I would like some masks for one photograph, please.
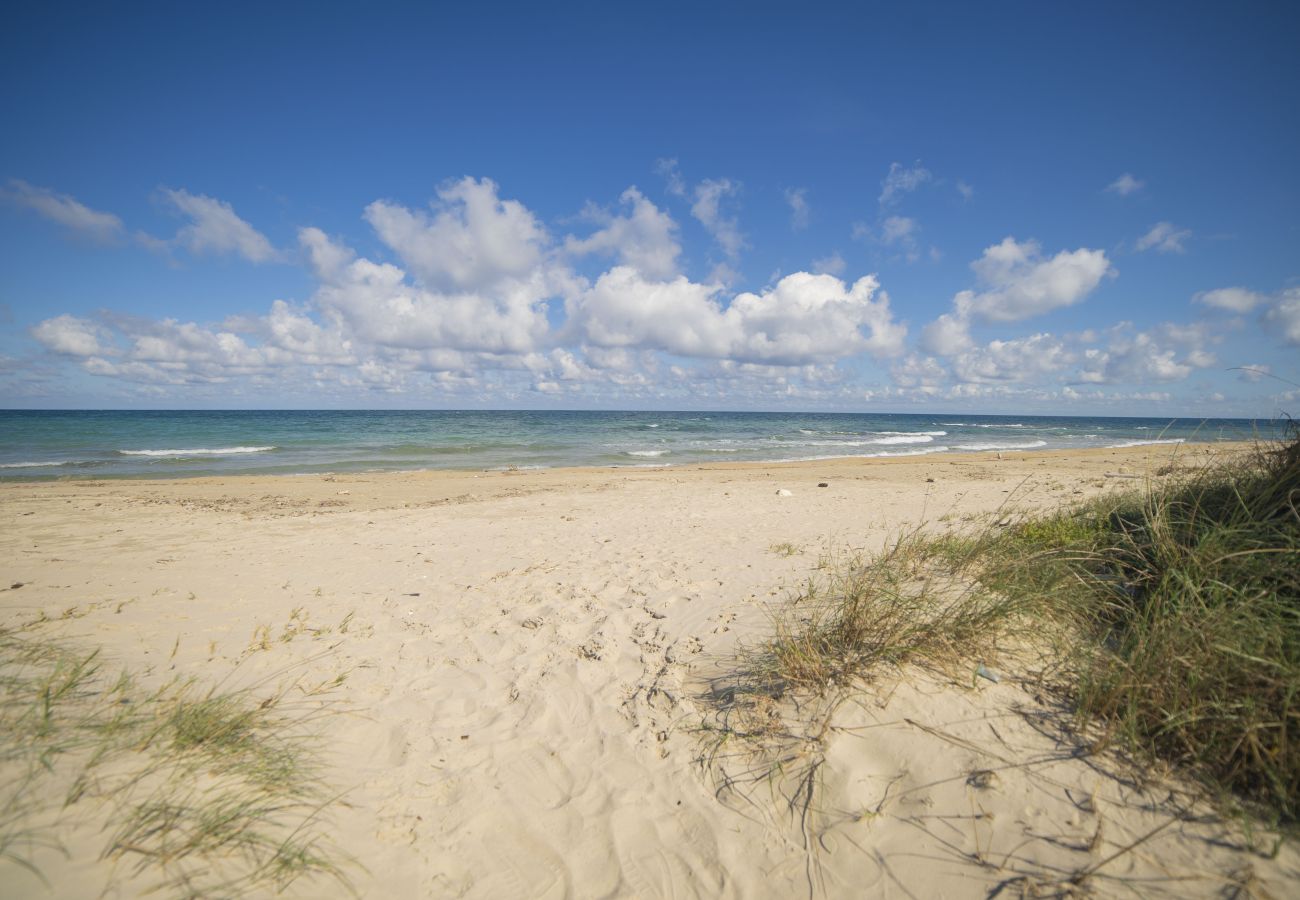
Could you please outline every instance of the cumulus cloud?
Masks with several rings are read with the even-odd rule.
[[[1043,257],[1040,245],[1035,241],[1018,242],[1012,236],[988,248],[971,266],[983,288],[959,292],[953,299],[953,312],[941,315],[922,330],[922,346],[932,353],[947,357],[971,347],[970,328],[973,319],[988,322],[1016,322],[1081,302],[1112,269],[1103,251],[1083,248],[1072,251],[1062,251],[1049,259]]]
[[[1236,313],[1248,313],[1263,302],[1265,298],[1261,295],[1242,287],[1228,287],[1198,293],[1193,297],[1194,301],[1203,305]]]
[[[784,193],[785,199],[791,209],[791,229],[796,230],[802,230],[808,228],[810,217],[810,211],[807,199],[807,189],[786,189]]]
[[[1184,243],[1193,233],[1187,229],[1180,229],[1169,222],[1163,221],[1152,226],[1148,232],[1137,240],[1136,246],[1139,251],[1154,249],[1162,253],[1185,253]]]
[[[312,260],[321,283],[312,302],[327,315],[344,322],[361,341],[386,347],[413,350],[448,350],[519,354],[531,351],[548,333],[544,303],[560,286],[554,274],[543,266],[521,271],[516,254],[493,240],[500,235],[490,230],[477,236],[489,246],[472,243],[459,244],[463,258],[447,257],[445,248],[421,247],[417,232],[401,229],[390,236],[406,254],[421,264],[429,280],[449,280],[454,287],[437,290],[410,281],[400,267],[359,257],[314,229],[304,229],[299,238]],[[495,256],[505,269],[493,269],[483,258]],[[463,237],[464,233],[451,230],[452,235]]]
[[[1291,345],[1300,346],[1300,288],[1289,288],[1281,293],[1278,299],[1265,315],[1266,321],[1277,330],[1283,341]]]
[[[897,162],[891,163],[889,171],[882,182],[882,191],[877,200],[883,208],[899,202],[902,196],[915,190],[923,184],[932,180],[932,173],[921,165],[919,161],[909,168]]]
[[[4,197],[11,203],[31,210],[47,219],[101,243],[108,243],[119,239],[124,231],[123,221],[116,215],[92,209],[70,196],[32,185],[22,180],[14,179],[9,181]]]
[[[471,290],[488,287],[504,279],[526,278],[538,265],[548,236],[531,212],[518,201],[500,199],[497,186],[492,180],[466,177],[440,189],[432,216],[388,201],[375,201],[365,209],[365,218],[383,242],[391,248],[424,285],[436,288]]]
[[[1106,187],[1106,191],[1117,194],[1121,196],[1127,196],[1141,190],[1145,185],[1144,181],[1139,180],[1129,173],[1124,173]]]
[[[1182,325],[1166,323],[1144,331],[1137,331],[1129,323],[1122,323],[1107,331],[1105,347],[1090,347],[1082,354],[1080,381],[1086,383],[1117,383],[1134,384],[1181,381],[1191,375],[1194,370],[1216,365],[1216,357],[1204,346],[1217,338],[1205,324]]]
[[[634,187],[629,187],[619,200],[627,209],[626,215],[619,216],[591,206],[585,215],[605,227],[585,238],[567,237],[564,248],[570,255],[579,256],[595,253],[616,255],[620,263],[634,268],[651,278],[667,279],[677,275],[677,259],[682,249],[676,239],[677,225],[668,214],[660,210]]]
[[[256,264],[278,259],[278,253],[267,238],[235,213],[230,203],[206,196],[191,194],[183,190],[164,190],[162,194],[181,214],[190,219],[190,223],[180,229],[173,241],[197,254],[210,253],[222,254],[235,253]]]
[[[741,293],[723,307],[718,286],[696,284],[682,277],[668,282],[651,282],[629,267],[615,267],[569,303],[570,321],[579,329],[584,341],[595,346],[653,349],[685,357],[721,359],[788,366],[828,361],[863,352],[876,356],[892,356],[901,351],[906,328],[893,320],[888,298],[872,275],[862,278],[850,286],[834,276],[799,273],[787,276],[762,293]]]
[[[100,342],[103,331],[102,327],[91,321],[65,314],[41,322],[32,329],[32,335],[44,346],[55,353],[76,357],[87,357],[99,355],[105,352]]]
[[[965,312],[943,314],[922,329],[921,345],[926,351],[942,357],[952,356],[971,347],[973,342],[970,332],[970,320]]]
[[[890,373],[894,383],[903,388],[932,387],[942,385],[948,380],[949,374],[941,362],[933,357],[912,353],[891,365]]]
[[[1040,333],[1026,337],[1008,340],[994,340],[982,347],[969,349],[957,355],[951,363],[954,374],[959,381],[972,383],[1033,382],[1040,381],[1043,377],[1057,374],[1076,363],[1079,356],[1064,341],[1050,334]]]

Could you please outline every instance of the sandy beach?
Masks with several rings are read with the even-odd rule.
[[[821,787],[811,810],[793,813],[777,782],[720,792],[719,777],[745,768],[739,757],[702,764],[700,727],[713,714],[700,694],[741,645],[766,636],[770,610],[810,577],[824,558],[878,548],[908,527],[955,528],[994,511],[1048,507],[1132,485],[1170,464],[1193,464],[1232,447],[1187,446],[684,467],[8,483],[0,486],[1,613],[8,626],[48,618],[38,629],[158,681],[179,674],[235,685],[341,683],[325,695],[328,778],[346,804],[330,814],[332,834],[357,862],[349,877],[362,897],[951,897],[1018,896],[1065,873],[1097,867],[1089,889],[1102,896],[1218,896],[1246,880],[1272,897],[1287,896],[1300,884],[1300,856],[1218,819],[1186,787],[1070,744],[1056,725],[1061,710],[1011,670],[997,682],[906,671],[859,688],[815,749]],[[52,850],[39,858],[50,884],[6,860],[0,870],[6,896],[67,897],[135,894],[129,870],[92,857],[65,862]],[[337,885],[296,884],[294,896],[345,895]]]

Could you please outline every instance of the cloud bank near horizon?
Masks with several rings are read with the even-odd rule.
[[[723,177],[689,184],[673,160],[658,163],[667,191],[713,240],[714,266],[705,278],[690,278],[683,265],[682,228],[672,211],[631,185],[609,206],[591,204],[556,228],[487,178],[465,177],[442,185],[426,210],[379,198],[360,212],[381,252],[366,255],[311,224],[298,228],[296,246],[279,248],[224,200],[179,189],[160,190],[158,202],[185,220],[171,239],[131,232],[119,216],[91,208],[68,195],[14,180],[7,191],[10,202],[100,244],[134,243],[170,254],[221,256],[251,264],[302,265],[315,285],[307,298],[271,300],[263,313],[207,322],[143,317],[106,309],[93,315],[51,314],[29,332],[55,373],[69,367],[144,398],[249,397],[268,389],[324,401],[377,394],[419,402],[509,402],[528,397],[571,405],[786,402],[839,407],[867,403],[966,405],[992,401],[1079,405],[1168,399],[1165,387],[1222,364],[1214,351],[1227,331],[1249,327],[1248,314],[1287,346],[1300,346],[1300,288],[1267,295],[1239,287],[1210,287],[1188,302],[1198,319],[1140,328],[1124,321],[1079,331],[998,332],[1082,304],[1120,274],[1105,250],[1086,247],[1044,249],[1035,239],[1006,236],[970,263],[970,284],[952,296],[949,310],[927,321],[909,323],[874,272],[849,275],[838,251],[753,290],[737,290],[735,266],[747,247],[738,209],[744,186]],[[935,187],[938,178],[918,163],[892,166],[882,182],[878,225],[861,227],[872,241],[920,256],[919,223],[896,212],[910,193]],[[1162,221],[1137,243],[1137,249],[1182,254],[1190,233]],[[793,231],[806,228],[813,211],[805,191],[785,189]],[[1124,196],[1141,190],[1142,183],[1127,173],[1105,190]],[[960,196],[969,201],[973,189],[959,182]]]

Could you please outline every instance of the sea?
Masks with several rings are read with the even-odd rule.
[[[0,411],[0,479],[83,479],[383,471],[427,469],[496,470],[585,466],[620,467],[695,465],[706,463],[902,457],[994,451],[1009,453],[1075,448],[1099,448],[1247,440],[1280,436],[1283,423],[1257,420],[847,413],[539,411]]]

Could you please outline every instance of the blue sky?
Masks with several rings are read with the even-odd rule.
[[[30,407],[480,407],[820,409],[1222,416],[1300,413],[1300,59],[1300,12],[1293,4],[651,4],[406,6],[239,3],[93,9],[54,4],[17,10],[0,37],[0,112],[7,136],[0,146],[0,405]]]

